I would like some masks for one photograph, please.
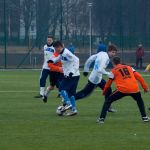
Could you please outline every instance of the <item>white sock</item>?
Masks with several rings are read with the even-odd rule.
[[[45,87],[40,87],[40,95],[42,95],[43,96],[45,91]]]
[[[50,92],[50,87],[48,86],[46,90],[44,95],[48,97],[48,95]]]

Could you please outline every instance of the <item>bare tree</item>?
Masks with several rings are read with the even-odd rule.
[[[36,13],[36,0],[21,0],[20,6],[21,10],[21,20],[23,21],[25,29],[25,43],[28,44],[29,40],[29,30],[33,21],[34,19],[35,21]]]

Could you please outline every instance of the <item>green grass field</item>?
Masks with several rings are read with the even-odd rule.
[[[150,150],[150,123],[144,123],[142,122],[135,102],[129,97],[123,99],[113,104],[113,107],[117,109],[118,113],[109,113],[105,122],[104,125],[96,124],[96,120],[100,112],[104,99],[98,88],[95,91],[91,96],[83,100],[77,102],[78,115],[73,117],[60,117],[56,115],[55,111],[58,105],[60,105],[60,101],[57,97],[57,90],[53,91],[49,97],[47,105],[41,101],[33,98],[34,96],[38,94],[38,82],[40,71],[0,71],[0,150],[122,150]],[[148,112],[147,108],[150,107],[150,94],[142,94],[146,105],[147,114],[150,115],[150,111]],[[86,84],[87,78],[81,77],[78,89],[80,89]],[[145,78],[150,86],[150,76],[145,76]]]

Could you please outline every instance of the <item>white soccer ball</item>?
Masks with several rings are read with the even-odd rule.
[[[63,112],[61,110],[65,107],[63,106],[58,106],[58,108],[56,110],[56,114],[60,116],[64,115],[63,114]]]

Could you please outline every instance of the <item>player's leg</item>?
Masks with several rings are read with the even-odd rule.
[[[75,97],[76,93],[76,88],[77,90],[78,83],[80,76],[75,76],[77,77],[72,77],[72,86],[70,87],[69,94],[70,99],[72,107],[71,113],[70,111],[67,115],[69,116],[72,116],[77,114],[76,103]]]
[[[103,78],[101,81],[97,86],[101,89],[103,90],[105,86],[106,82]],[[112,91],[111,86],[107,91],[105,95],[105,101],[112,93]],[[108,112],[115,112],[117,111],[110,106],[110,109],[109,107]]]
[[[143,60],[144,59],[140,58],[140,69],[144,68],[143,67]]]
[[[140,58],[136,58],[136,69],[138,69],[139,59]]]
[[[49,70],[47,69],[42,69],[40,77],[40,95],[34,97],[37,98],[42,98],[44,94],[45,90],[46,80],[49,74]]]
[[[103,78],[101,81],[97,86],[101,89],[103,90],[105,86],[106,82]],[[107,91],[105,95],[105,99],[107,99],[112,93],[112,91],[111,86]]]
[[[67,77],[64,77],[60,85],[59,90],[63,99],[64,99],[64,103],[66,104],[64,108],[65,109],[61,111],[64,111],[68,109],[71,108],[71,102],[69,97],[68,92],[70,88],[70,86],[72,83],[71,79]]]
[[[56,85],[58,77],[57,72],[54,72],[50,71],[49,74],[50,86],[48,86],[44,94],[43,98],[43,102],[46,103],[47,101],[48,96],[51,91],[55,89],[54,88]]]
[[[148,122],[149,120],[150,119],[146,116],[145,107],[143,100],[141,96],[141,93],[139,92],[137,93],[135,93],[131,94],[131,97],[136,101],[141,114],[142,119],[144,122]]]
[[[57,79],[56,86],[58,89],[58,93],[57,98],[61,98],[60,89],[59,88],[62,81],[64,77],[64,74],[62,73],[58,73],[58,78]]]
[[[105,101],[103,105],[101,113],[97,121],[97,122],[102,123],[104,123],[104,121],[106,117],[108,108],[110,107],[113,102],[120,99],[125,96],[128,96],[118,91],[114,91],[116,92],[112,92],[114,93],[108,97]]]
[[[96,85],[92,83],[89,81],[88,82],[83,89],[76,93],[75,98],[77,100],[78,100],[82,99],[91,94],[94,89],[95,89]]]

